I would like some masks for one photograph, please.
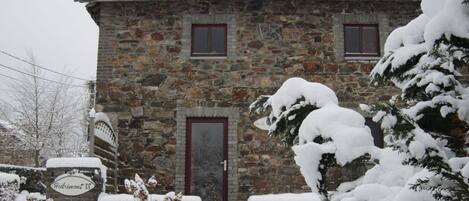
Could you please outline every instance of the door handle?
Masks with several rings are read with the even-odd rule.
[[[226,171],[227,171],[227,160],[223,160],[225,161],[220,162],[220,165],[223,165],[223,170]]]

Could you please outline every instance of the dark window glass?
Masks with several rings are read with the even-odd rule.
[[[379,50],[377,43],[378,44],[379,44],[378,37],[377,27],[362,27],[363,41],[363,53],[367,53],[376,54]]]
[[[219,53],[223,54],[225,51],[225,29],[224,27],[212,27],[211,31],[212,39],[212,51],[215,53]]]
[[[203,52],[205,53],[209,51],[208,42],[208,38],[209,28],[207,27],[194,27],[193,32],[193,52]]]
[[[217,24],[213,25],[193,25],[192,30],[192,49],[191,56],[226,56],[226,33],[227,27],[223,24]]]
[[[383,148],[384,144],[383,133],[381,129],[379,124],[375,122],[370,118],[366,118],[366,120],[365,125],[369,127],[371,131],[372,136],[374,140],[374,145],[378,147]]]
[[[379,52],[380,48],[379,49],[378,25],[344,25],[344,36],[345,56],[379,56]]]
[[[344,30],[345,30],[345,50],[346,54],[351,53],[360,53],[360,31],[359,27],[346,26]]]

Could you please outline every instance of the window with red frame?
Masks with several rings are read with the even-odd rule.
[[[227,28],[226,24],[192,24],[192,37],[191,56],[227,56]]]
[[[379,56],[380,54],[379,36],[378,25],[362,24],[345,24],[344,27],[344,43],[345,47],[344,48],[345,56],[366,56],[371,57]]]

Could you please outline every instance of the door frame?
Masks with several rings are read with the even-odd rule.
[[[191,179],[192,173],[191,169],[192,161],[191,163],[192,153],[192,123],[223,123],[223,157],[227,164],[226,163],[227,170],[223,172],[223,201],[228,201],[228,168],[229,168],[228,161],[228,123],[228,118],[224,117],[186,117],[186,140],[185,173],[185,188],[184,190],[186,195],[191,195],[191,188],[190,190],[191,183]]]

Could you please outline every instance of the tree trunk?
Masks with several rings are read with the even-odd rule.
[[[35,163],[35,167],[40,167],[40,163],[39,159],[40,155],[40,150],[35,150],[34,157]]]

